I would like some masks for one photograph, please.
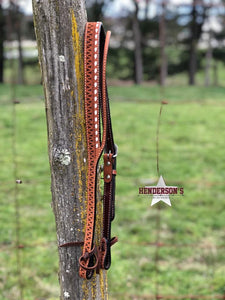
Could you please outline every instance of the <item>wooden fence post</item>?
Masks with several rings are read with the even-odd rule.
[[[52,204],[55,216],[58,244],[75,241],[83,241],[86,215],[87,165],[87,154],[84,113],[84,101],[83,46],[83,41],[86,18],[85,0],[33,0],[34,21],[37,39],[40,63],[45,95],[46,111],[48,130],[48,142],[51,176]],[[107,279],[105,270],[88,281],[80,278],[78,274],[78,260],[81,254],[81,246],[73,247],[59,248],[59,278],[62,300],[89,299],[107,299]],[[100,235],[101,229],[101,221],[98,217],[95,231]],[[101,208],[100,199],[97,205],[97,213]]]

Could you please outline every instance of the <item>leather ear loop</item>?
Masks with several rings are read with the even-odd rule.
[[[89,251],[86,249],[90,247],[85,247],[86,240],[85,238],[84,242],[70,242],[60,245],[59,247],[79,246],[83,246],[83,253],[79,259],[80,269],[80,276],[87,279],[91,278],[95,269],[99,269],[100,265],[100,260],[99,262],[100,254],[100,249],[96,250],[95,246]],[[106,64],[108,51],[109,43],[111,32],[107,31],[104,43],[103,59],[102,66],[102,87],[101,85],[102,91],[102,107],[103,129],[102,141],[101,145],[96,152],[95,162],[96,166],[100,157],[105,146],[107,135],[107,104],[108,106],[107,100],[108,94],[107,96],[106,79]],[[87,23],[86,28],[85,34],[87,39],[88,26],[96,26],[96,24],[103,30],[102,26],[100,22],[97,23]],[[112,238],[109,247],[111,247],[117,240],[117,238]],[[94,234],[94,221],[92,230],[91,234],[93,240]],[[93,218],[95,219],[95,206],[93,210],[94,212]],[[99,32],[99,39],[100,37],[100,30]],[[85,76],[86,79],[86,73]],[[101,267],[104,268],[104,266]],[[86,85],[86,80],[85,83]],[[86,231],[85,236],[86,236]],[[90,236],[90,231],[89,234]]]
[[[84,242],[82,241],[78,242],[70,242],[59,245],[59,247],[63,247],[78,246],[83,246],[84,244]]]
[[[109,44],[109,40],[111,33],[107,31],[106,37],[101,38],[101,33],[102,35],[103,29],[101,25],[101,30],[94,30],[98,32],[100,40],[100,44],[98,46],[101,47],[100,45],[104,41],[104,46],[102,66],[103,66],[102,71],[101,91],[102,93],[102,104],[101,102],[102,108],[103,128],[103,132],[101,146],[96,149],[95,150],[96,155],[95,160],[95,172],[96,172],[99,159],[105,146],[107,130],[107,110],[106,103],[107,99],[106,86],[106,62]],[[85,237],[84,242],[83,253],[82,257],[87,252],[91,252],[89,247],[93,244],[89,241],[93,241],[94,236],[95,218],[95,203],[96,199],[90,202],[88,196],[88,205],[87,214],[88,218],[86,224]],[[88,257],[85,261],[85,265],[83,262],[79,272],[81,277],[87,278],[87,274],[84,270],[90,265],[89,262],[90,258]],[[101,24],[94,23],[97,28]],[[93,51],[97,52],[94,50],[97,49],[95,44]],[[88,26],[93,26],[93,24],[88,23]],[[88,116],[86,112],[86,120],[88,119],[89,115]],[[89,149],[89,160],[90,156],[91,149]],[[92,215],[92,220],[90,223],[90,217]],[[93,98],[92,98],[87,101],[93,101]],[[89,132],[87,132],[87,139],[89,135]],[[96,188],[96,180],[95,182],[95,190]],[[100,76],[100,70],[99,73],[97,76]],[[89,32],[87,28],[86,33]],[[88,39],[87,35],[85,39]],[[97,130],[95,128],[94,132]],[[96,147],[97,148],[97,144]]]

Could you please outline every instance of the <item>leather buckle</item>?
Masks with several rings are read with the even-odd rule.
[[[111,182],[114,174],[115,177],[116,173],[116,158],[118,154],[118,148],[116,144],[114,144],[115,152],[113,155],[111,150],[109,150],[109,153],[105,153],[104,156],[104,181],[107,183]]]
[[[110,183],[112,179],[113,169],[113,154],[111,153],[107,153],[103,155],[104,159],[104,180],[106,183]]]

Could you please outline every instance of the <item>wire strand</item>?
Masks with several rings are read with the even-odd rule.
[[[12,130],[11,136],[12,140],[12,154],[13,176],[14,183],[13,192],[15,216],[15,241],[16,251],[15,249],[16,257],[16,263],[18,283],[19,292],[18,299],[23,300],[23,291],[22,268],[22,262],[20,242],[20,232],[21,234],[20,225],[21,227],[20,220],[20,205],[18,196],[19,190],[19,184],[23,182],[18,179],[17,149],[17,143],[16,139],[17,135],[17,115],[16,106],[18,102],[16,100],[16,81],[15,76],[17,76],[17,71],[15,71],[15,63],[13,59],[11,59],[10,62],[11,77],[10,90],[10,95],[12,110],[11,114]],[[13,20],[11,8],[8,12],[9,37],[10,38],[12,37],[13,29],[14,29]]]

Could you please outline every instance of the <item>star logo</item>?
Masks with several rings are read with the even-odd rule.
[[[167,186],[162,176],[163,175],[161,175],[156,186],[151,186],[145,187],[151,190],[153,195],[151,205],[152,206],[160,201],[162,201],[168,205],[171,206],[171,202],[169,196],[169,195],[173,194],[173,191],[177,191],[177,187],[175,186]]]

